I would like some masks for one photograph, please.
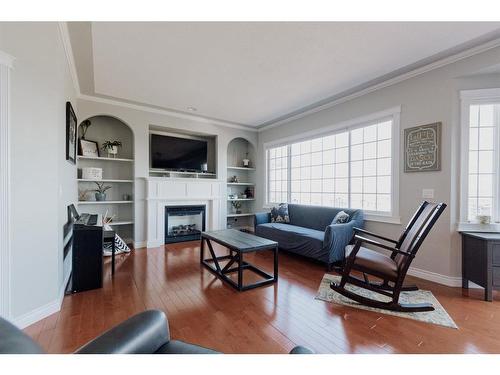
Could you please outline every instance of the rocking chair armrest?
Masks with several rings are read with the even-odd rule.
[[[378,238],[383,240],[389,242],[396,244],[399,242],[397,241],[380,235],[360,228],[355,227],[353,229],[356,235],[358,232],[364,234]]]
[[[356,242],[360,241],[360,242],[369,244],[388,250],[392,252],[396,251],[400,251],[398,249],[388,246],[372,239],[371,239],[357,235],[355,235],[354,238]]]

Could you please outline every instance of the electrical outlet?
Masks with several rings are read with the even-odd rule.
[[[422,198],[434,199],[434,189],[422,189]]]

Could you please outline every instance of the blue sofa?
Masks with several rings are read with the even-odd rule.
[[[290,223],[271,223],[271,214],[266,212],[254,214],[255,235],[277,241],[280,249],[298,254],[324,262],[330,267],[334,263],[344,260],[345,247],[351,239],[354,227],[362,228],[364,223],[362,210],[342,208],[335,208],[292,204],[288,204]],[[343,210],[350,216],[348,223],[338,224],[331,224],[336,214]]]

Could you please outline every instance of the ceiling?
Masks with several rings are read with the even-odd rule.
[[[274,23],[251,23],[95,22],[67,23],[82,93],[166,109],[253,127],[269,124],[288,115],[374,82],[386,79],[393,73],[399,74],[500,36],[500,23],[387,23],[383,22]]]

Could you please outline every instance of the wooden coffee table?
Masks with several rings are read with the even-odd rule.
[[[278,243],[267,239],[233,229],[203,232],[201,236],[200,263],[219,278],[227,283],[239,291],[244,291],[276,282],[278,279]],[[270,250],[274,252],[274,274],[272,276],[253,265],[243,260],[244,253],[267,251]],[[243,283],[243,270],[250,270],[263,278],[263,279],[254,283],[245,285]],[[216,255],[212,245],[212,241],[226,247],[229,251],[229,255],[217,256]],[[237,283],[227,276],[228,274],[238,272],[238,281]],[[205,259],[205,242],[207,245],[211,257]],[[222,269],[218,261],[230,260]],[[236,267],[232,267],[235,263]]]

